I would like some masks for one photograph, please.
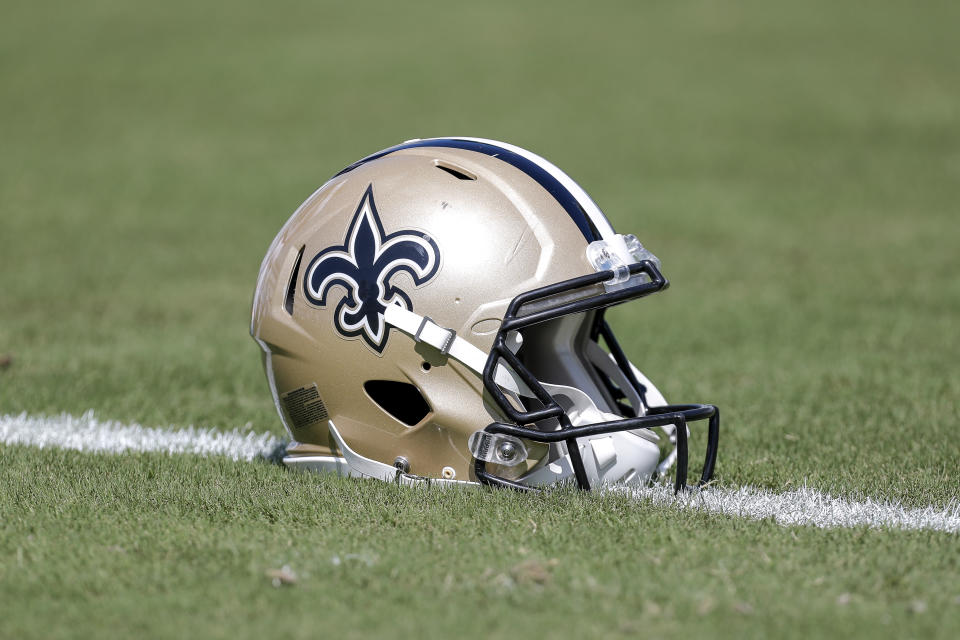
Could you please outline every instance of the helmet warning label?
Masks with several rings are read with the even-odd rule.
[[[325,422],[328,418],[328,413],[320,397],[316,383],[287,392],[281,396],[283,407],[292,426],[298,430],[321,422]]]

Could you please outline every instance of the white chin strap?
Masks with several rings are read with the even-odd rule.
[[[656,470],[660,455],[656,434],[649,430],[638,430],[577,439],[591,484],[620,482],[632,484],[644,481]],[[488,354],[457,334],[454,330],[439,326],[430,319],[396,304],[387,307],[384,316],[386,323],[412,336],[415,341],[431,345],[443,354],[460,362],[482,377]],[[588,394],[577,388],[540,382],[552,396],[561,400],[565,410],[575,426],[620,419],[620,416],[600,411]],[[531,486],[548,485],[574,476],[568,453],[564,453],[561,457],[548,464],[541,465],[522,479]],[[514,372],[502,364],[498,364],[495,375],[496,382],[506,393],[531,397],[536,396]],[[515,332],[508,340],[508,348],[515,353],[519,349],[523,338]]]
[[[437,349],[443,354],[460,362],[482,377],[488,354],[457,334],[454,330],[439,326],[429,318],[408,310],[398,304],[387,306],[384,317],[386,323],[412,336],[415,341],[429,344]],[[531,397],[536,396],[516,374],[500,363],[496,370],[494,378],[498,386],[511,393]],[[515,352],[522,342],[519,334],[515,334],[514,344],[508,344],[508,348]]]

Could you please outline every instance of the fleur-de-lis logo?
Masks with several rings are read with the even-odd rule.
[[[433,239],[423,232],[403,228],[386,235],[376,207],[371,183],[367,188],[347,230],[343,245],[330,247],[317,254],[310,262],[305,272],[304,289],[307,300],[316,306],[325,307],[328,294],[335,285],[341,285],[347,292],[335,307],[334,320],[336,330],[345,338],[360,338],[379,355],[385,348],[388,336],[383,314],[387,306],[399,302],[408,310],[414,310],[409,295],[391,282],[392,277],[401,272],[409,273],[415,286],[421,286],[435,276],[439,268],[439,250]]]

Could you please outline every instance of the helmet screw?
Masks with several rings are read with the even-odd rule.
[[[402,456],[398,456],[394,461],[393,466],[399,470],[404,473],[408,473],[410,468],[409,462],[406,458]]]
[[[497,448],[498,456],[503,460],[508,462],[513,460],[517,454],[517,448],[512,442],[506,441],[500,443]]]

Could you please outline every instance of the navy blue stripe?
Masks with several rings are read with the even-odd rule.
[[[457,148],[481,153],[501,160],[521,170],[533,179],[550,193],[566,211],[588,242],[601,239],[600,234],[577,200],[563,184],[546,170],[528,158],[502,147],[487,143],[447,138],[448,139],[419,140],[395,146],[373,154],[354,163],[337,173],[334,177],[342,175],[366,163],[404,149],[427,147]]]

